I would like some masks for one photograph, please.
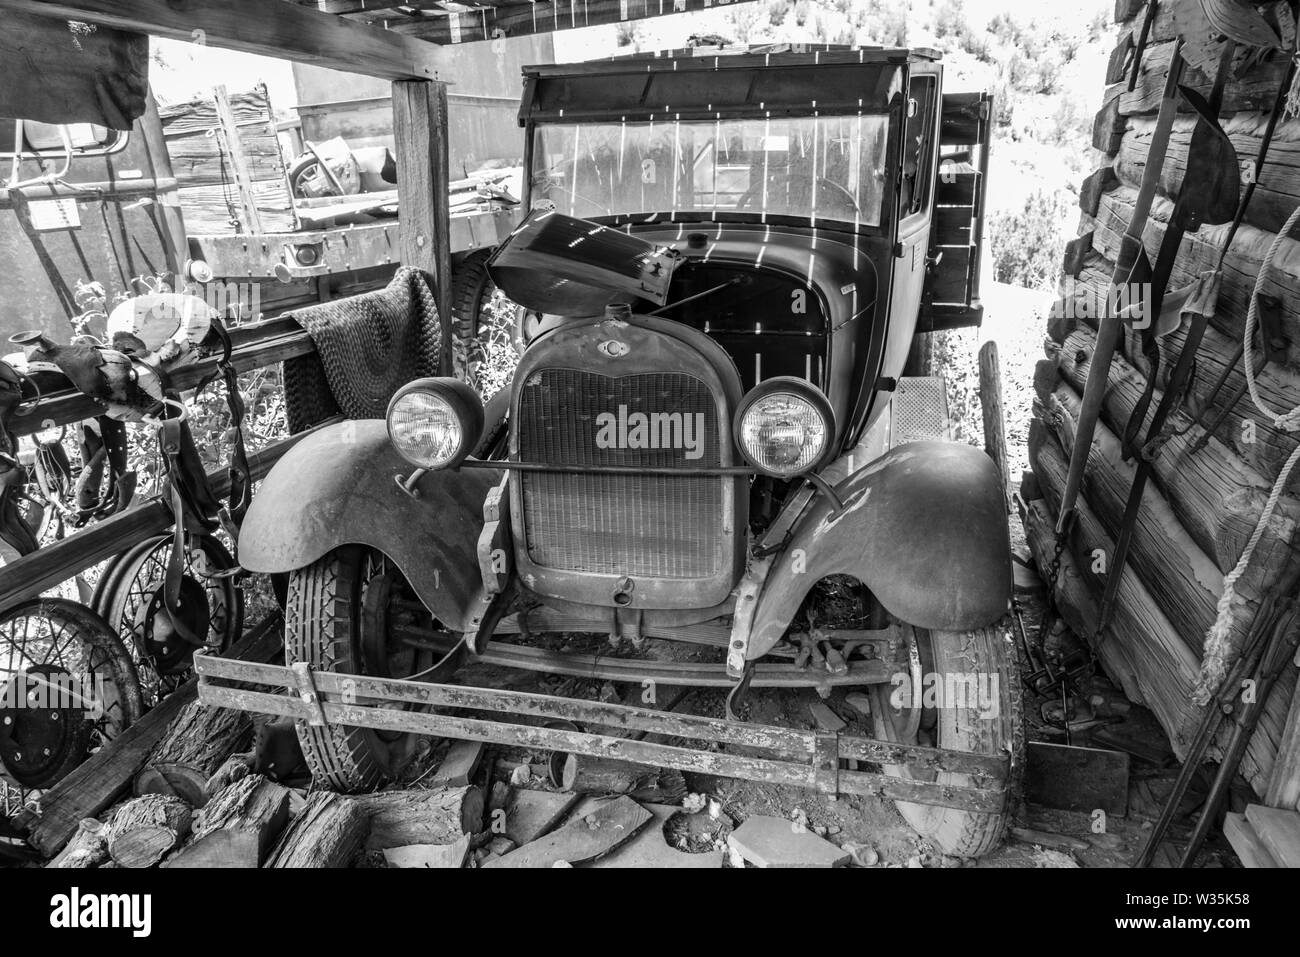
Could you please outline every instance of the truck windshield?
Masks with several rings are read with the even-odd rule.
[[[726,213],[794,217],[806,220],[830,220],[858,226],[879,226],[884,215],[889,117],[882,114],[846,116],[606,123],[550,123],[537,126],[533,154],[533,201],[550,200],[558,211],[583,219],[629,214]]]

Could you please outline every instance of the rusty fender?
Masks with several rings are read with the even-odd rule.
[[[395,454],[382,420],[356,420],[335,424],[301,441],[278,462],[261,485],[244,520],[239,539],[239,561],[246,570],[265,573],[288,572],[309,565],[340,545],[361,544],[380,550],[394,562],[432,613],[451,630],[472,630],[474,616],[481,614],[479,601],[482,584],[476,550],[484,499],[501,474],[494,470],[431,472],[419,479],[417,500],[400,490],[394,477],[410,475],[415,469]]]
[[[767,653],[781,638],[809,589],[821,578],[839,573],[854,576],[870,589],[886,611],[908,624],[933,630],[966,631],[993,624],[1006,612],[1011,593],[1011,561],[1005,505],[994,464],[985,453],[968,445],[946,442],[917,442],[898,447],[857,471],[837,487],[846,506],[838,515],[827,495],[817,495],[798,521],[786,546],[774,559],[760,589],[745,657],[751,661]]]

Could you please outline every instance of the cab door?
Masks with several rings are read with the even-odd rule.
[[[922,305],[931,245],[932,220],[937,153],[936,132],[939,102],[939,73],[912,73],[910,80],[903,127],[902,153],[899,180],[898,232],[894,252],[888,320],[889,326],[887,349],[882,368],[885,376],[896,376],[905,363]]]
[[[985,197],[992,122],[992,99],[988,93],[961,93],[943,95],[939,137],[940,155],[935,187],[936,196],[928,258],[930,266],[925,281],[917,332],[922,332],[981,325],[983,313],[979,292]]]

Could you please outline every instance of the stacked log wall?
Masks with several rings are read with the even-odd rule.
[[[1242,342],[1251,295],[1267,252],[1300,200],[1300,118],[1282,118],[1262,169],[1252,168],[1271,109],[1288,68],[1286,54],[1236,50],[1221,109],[1222,126],[1236,148],[1244,179],[1256,174],[1260,183],[1225,257],[1218,303],[1197,355],[1193,380],[1182,408],[1166,424],[1174,433],[1155,459],[1121,583],[1114,621],[1100,637],[1094,634],[1103,589],[1137,464],[1123,456],[1121,437],[1150,373],[1138,333],[1127,328],[1111,369],[1102,415],[1089,457],[1076,524],[1055,595],[1067,623],[1093,640],[1103,664],[1128,695],[1153,710],[1181,758],[1200,712],[1190,699],[1201,678],[1203,649],[1225,582],[1256,526],[1280,469],[1297,444],[1297,435],[1275,427],[1246,396],[1227,414],[1197,452],[1194,446],[1205,430],[1193,420],[1214,421],[1246,380],[1233,352]],[[1054,530],[1083,392],[1116,257],[1141,184],[1175,40],[1183,38],[1186,85],[1207,96],[1220,62],[1223,42],[1206,20],[1199,0],[1165,0],[1159,5],[1134,90],[1127,90],[1125,50],[1136,42],[1147,7],[1131,0],[1118,0],[1119,42],[1094,128],[1094,144],[1106,157],[1080,189],[1080,236],[1067,252],[1058,314],[1049,323],[1048,357],[1040,367],[1029,456],[1041,498],[1026,504],[1025,523],[1034,555],[1045,573],[1053,555]],[[1300,746],[1300,694],[1294,661],[1267,703],[1240,770],[1257,793],[1296,807],[1296,747]],[[1284,489],[1273,517],[1235,590],[1239,599],[1229,642],[1234,657],[1248,641],[1252,618],[1281,575],[1300,560],[1300,473]],[[1300,406],[1300,237],[1283,237],[1262,290],[1278,301],[1285,356],[1257,375],[1261,398],[1280,412]],[[1154,264],[1185,174],[1195,116],[1185,104],[1175,126],[1142,244]],[[1187,234],[1182,241],[1169,289],[1186,285],[1217,264],[1230,228],[1226,223]],[[1147,423],[1186,342],[1186,327],[1162,340],[1162,363]],[[1289,46],[1296,29],[1285,3],[1258,4]],[[1212,388],[1226,370],[1226,381],[1215,399]]]

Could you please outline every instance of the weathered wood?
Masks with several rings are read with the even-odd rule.
[[[64,849],[46,866],[52,868],[77,869],[94,868],[109,858],[107,839],[108,831],[106,826],[94,818],[88,818],[80,822],[77,831]]]
[[[288,822],[290,790],[260,775],[250,775],[215,794],[198,814],[194,823],[192,843],[220,830],[242,830],[255,836],[259,860],[269,851]]]
[[[561,780],[562,789],[576,793],[603,795],[628,795],[638,801],[669,805],[678,804],[686,795],[687,791],[684,780],[680,772],[641,765],[619,760],[570,754],[565,760]]]
[[[1085,260],[1093,245],[1093,232],[1086,232],[1065,244],[1062,269],[1064,275],[1076,279],[1084,267]]]
[[[252,739],[253,727],[250,717],[245,713],[209,707],[192,700],[185,708],[168,729],[166,734],[149,756],[147,764],[172,763],[189,766],[204,779],[208,778],[235,752],[245,750]]]
[[[579,817],[552,833],[485,864],[484,868],[523,868],[552,867],[558,862],[576,864],[599,858],[632,838],[653,819],[652,815],[629,797],[622,796],[605,803],[587,815]]]
[[[979,392],[983,424],[984,448],[997,467],[1002,490],[1010,512],[1010,479],[1000,367],[997,343],[991,340],[982,345],[979,352]]]
[[[53,857],[67,842],[83,819],[96,816],[111,804],[142,767],[156,744],[166,733],[172,721],[197,695],[197,680],[192,679],[167,697],[157,706],[41,796],[39,816],[29,829],[28,842],[46,857]],[[278,628],[258,625],[226,653],[230,658],[268,662],[281,649],[282,633]]]
[[[1268,784],[1263,794],[1264,802],[1271,806],[1300,810],[1300,682],[1291,697],[1277,751],[1277,758],[1270,774]],[[1282,697],[1275,692],[1275,697]]]
[[[1266,807],[1261,805],[1248,805],[1245,811],[1245,817],[1266,849],[1281,868],[1300,868],[1300,813],[1290,810]]]
[[[1094,148],[1107,155],[1114,154],[1120,146],[1126,122],[1121,114],[1120,102],[1125,90],[1125,84],[1119,83],[1108,87],[1103,98],[1103,102],[1094,119],[1092,130],[1092,144]]]
[[[1228,840],[1244,867],[1249,868],[1276,868],[1278,865],[1246,819],[1244,814],[1229,812],[1225,815],[1223,829],[1224,835]]]
[[[429,788],[456,787],[464,787],[468,785],[486,750],[485,746],[482,742],[462,741],[453,741],[429,781]]]
[[[188,835],[192,821],[192,810],[186,802],[173,796],[150,794],[127,801],[116,809],[107,830],[107,845],[109,854],[119,866],[130,868],[143,868],[155,865]]]
[[[1202,652],[1206,631],[1216,618],[1216,605],[1223,588],[1223,574],[1180,524],[1175,513],[1152,482],[1147,484],[1135,524],[1129,562],[1143,583],[1161,605],[1190,649],[1199,656]],[[1084,491],[1099,518],[1112,536],[1118,535],[1136,467],[1122,460],[1119,439],[1099,422],[1085,472]],[[1067,421],[1057,426],[1055,442],[1047,437],[1049,431],[1039,421],[1031,424],[1029,446],[1030,460],[1041,481],[1045,473],[1054,485],[1062,485],[1068,468],[1071,442],[1062,440],[1062,433],[1072,431],[1073,416],[1079,411],[1079,398],[1064,384],[1055,393],[1061,403],[1054,415]],[[1260,580],[1258,573],[1240,583],[1238,593],[1247,603],[1233,631],[1233,648],[1239,648],[1246,638],[1249,616],[1258,605],[1256,589]]]
[[[264,866],[271,868],[339,868],[349,866],[359,853],[366,833],[367,814],[355,800],[332,792],[317,792],[310,796],[305,805],[286,830]]]
[[[392,96],[399,195],[400,199],[401,263],[423,270],[433,279],[443,331],[440,362],[441,374],[449,375],[452,367],[450,326],[452,277],[451,269],[450,214],[447,200],[450,177],[448,166],[447,91],[444,83],[405,81],[392,84]]]
[[[437,78],[447,59],[434,45],[288,3],[266,3],[261,0],[226,0],[218,5],[203,0],[0,0],[0,9],[88,23],[208,45],[393,80]]]
[[[1120,643],[1134,683],[1141,691],[1136,698],[1125,688],[1127,697],[1150,708],[1168,735],[1176,755],[1182,759],[1201,712],[1191,704],[1190,695],[1199,678],[1199,658],[1180,637],[1164,611],[1143,584],[1131,566],[1123,574],[1108,636],[1116,641],[1103,641],[1098,649],[1103,661],[1107,661],[1107,644]],[[1094,609],[1105,585],[1104,573],[1114,549],[1113,540],[1106,532],[1085,497],[1081,495],[1077,531],[1072,544],[1075,571],[1086,585]],[[1277,702],[1288,698],[1296,680],[1296,668],[1288,668],[1279,682],[1280,691],[1271,698],[1242,761],[1241,772],[1259,794],[1267,787],[1268,775],[1274,760],[1285,706]],[[1052,552],[1056,511],[1061,485],[1050,474],[1035,471],[1047,505],[1039,515],[1031,509],[1026,524],[1027,537],[1044,574]],[[1085,622],[1084,637],[1095,634],[1096,616],[1086,617],[1090,603],[1078,604]],[[1123,687],[1128,678],[1111,672]],[[1222,753],[1217,744],[1211,756]],[[1221,733],[1221,739],[1230,731],[1228,726]],[[1073,629],[1076,623],[1066,616]]]
[[[162,868],[237,868],[250,869],[259,867],[259,848],[256,834],[242,829],[216,830],[186,846],[163,862]]]
[[[1096,645],[1103,647],[1111,641],[1120,642],[1132,667],[1132,674],[1141,691],[1141,697],[1156,716],[1169,736],[1176,753],[1182,758],[1189,736],[1187,730],[1196,712],[1190,699],[1199,677],[1199,659],[1184,643],[1162,610],[1131,569],[1126,569],[1121,579],[1112,623]],[[1105,585],[1104,569],[1114,551],[1113,539],[1107,534],[1084,497],[1080,496],[1076,510],[1078,518],[1071,546],[1077,571],[1091,593],[1099,598]],[[1051,477],[1035,471],[1052,513],[1059,507],[1061,484],[1053,484]],[[1091,629],[1081,636],[1091,641],[1094,633]]]
[[[1239,48],[1225,87],[1221,113],[1257,112],[1270,110],[1287,70],[1286,57],[1274,57],[1239,76],[1237,70],[1250,51]],[[1138,114],[1153,114],[1158,111],[1165,79],[1172,57],[1174,41],[1149,44],[1135,90],[1123,91],[1117,100],[1116,111],[1120,117],[1128,118]],[[1195,43],[1185,46],[1185,54],[1193,58],[1184,72],[1182,84],[1207,97],[1211,91],[1219,50],[1218,45],[1207,46],[1201,55]],[[1180,99],[1179,110],[1189,114],[1193,109],[1185,99]]]
[[[1081,185],[1079,205],[1084,214],[1096,217],[1101,196],[1115,187],[1120,183],[1113,165],[1107,165],[1095,171],[1086,178]],[[1131,138],[1126,133],[1121,143],[1121,151]]]
[[[365,840],[366,850],[373,850],[419,844],[450,845],[462,835],[476,833],[483,828],[484,795],[480,788],[468,786],[418,790],[400,790],[357,796],[354,800],[359,809],[368,816],[369,830]]]
[[[1222,572],[1230,571],[1235,565],[1258,520],[1273,484],[1266,476],[1214,439],[1201,453],[1192,454],[1189,447],[1201,432],[1192,429],[1186,435],[1171,437],[1154,463],[1156,483],[1180,521],[1201,549],[1212,558]],[[1112,433],[1121,433],[1141,394],[1145,380],[1122,356],[1114,357],[1102,416]],[[1258,561],[1269,567],[1291,551],[1290,543],[1300,522],[1300,498],[1288,491],[1280,498],[1273,523],[1266,530],[1257,549]],[[1083,328],[1068,337],[1060,353],[1060,368],[1065,378],[1077,392],[1087,380],[1095,337],[1090,329]],[[1177,432],[1189,427],[1192,421],[1182,412],[1171,415],[1168,424]],[[1155,406],[1163,394],[1157,389]]]

